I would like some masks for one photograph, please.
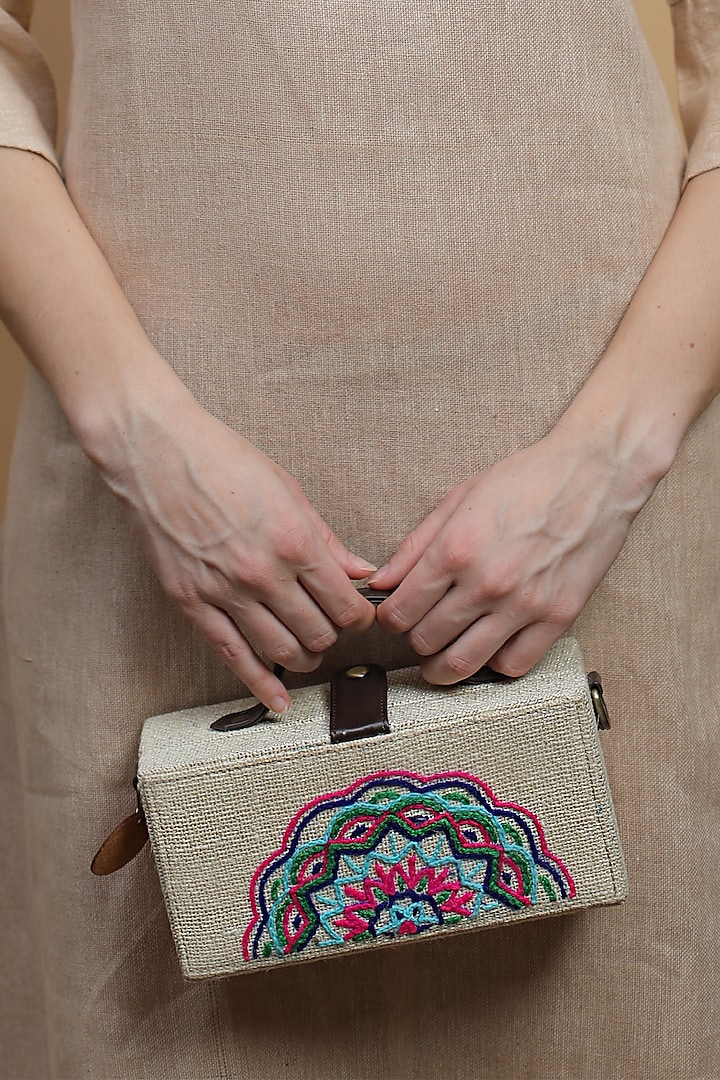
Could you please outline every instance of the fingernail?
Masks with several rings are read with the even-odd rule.
[[[375,579],[379,577],[384,573],[387,568],[388,563],[378,569],[374,568],[375,572],[372,578],[370,579],[369,584],[372,585]]]
[[[269,706],[272,712],[279,714],[286,712],[290,708],[290,704],[287,699],[279,695],[271,700]]]
[[[366,571],[368,573],[373,573],[377,571],[377,567],[371,564],[364,559],[356,555],[351,553],[351,558],[356,567],[360,570]]]

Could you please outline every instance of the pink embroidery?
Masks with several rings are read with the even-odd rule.
[[[479,919],[500,905],[519,912],[536,903],[574,897],[575,885],[564,864],[547,848],[541,824],[531,810],[496,798],[486,783],[462,771],[425,776],[401,770],[369,774],[344,789],[317,797],[298,811],[284,833],[281,846],[259,865],[249,885],[252,918],[242,941],[245,959],[286,955],[312,947],[327,948],[353,941],[401,937],[466,920]]]

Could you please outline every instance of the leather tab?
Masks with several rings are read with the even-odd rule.
[[[91,862],[91,872],[98,876],[104,876],[112,873],[129,863],[140,851],[148,840],[148,831],[144,813],[140,807],[136,812],[129,816],[114,829],[102,844]]]
[[[352,666],[335,672],[331,680],[330,725],[330,742],[339,743],[389,733],[387,714],[387,680],[385,670],[377,664]]]
[[[230,732],[243,729],[254,725],[264,720],[270,710],[259,701],[257,704],[244,710],[223,715],[210,724],[210,729],[219,732]],[[285,673],[284,667],[276,663],[273,669],[273,674],[282,681]]]

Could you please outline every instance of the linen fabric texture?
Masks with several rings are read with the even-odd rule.
[[[72,197],[153,341],[201,403],[292,473],[341,540],[379,566],[452,485],[547,433],[600,357],[666,229],[685,179],[720,165],[720,6],[716,0],[682,0],[673,7],[689,158],[629,1],[433,0],[282,4],[75,0],[75,67],[68,134],[60,163]],[[166,600],[128,532],[121,510],[81,452],[45,383],[30,372],[16,442],[5,528],[3,567],[2,724],[2,1073],[8,1077],[196,1078],[290,1076],[348,1078],[708,1078],[716,1076],[720,965],[717,688],[720,411],[713,404],[698,422],[573,631],[602,674],[615,723],[605,754],[631,879],[626,905],[207,984],[182,980],[152,859],[142,855],[120,875],[94,881],[87,866],[102,837],[128,812],[141,725],[147,716],[238,698],[244,690]],[[26,33],[30,5],[5,2],[0,20],[0,143],[52,157],[53,111],[50,77]],[[363,659],[399,666],[415,662],[402,640],[368,639]],[[356,641],[341,644],[310,682],[357,656]]]
[[[248,707],[248,701],[172,713],[149,719],[143,727],[138,768],[139,790],[182,970],[191,979],[243,973],[276,965],[335,957],[338,952],[409,943],[418,934],[444,935],[622,901],[627,893],[626,873],[585,670],[577,643],[566,637],[530,673],[516,682],[439,688],[426,686],[417,668],[402,669],[388,676],[388,734],[337,744],[330,743],[328,683],[295,691],[289,714],[234,733],[212,731],[209,725],[223,713]]]

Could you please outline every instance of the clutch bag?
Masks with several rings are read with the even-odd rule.
[[[358,665],[337,672],[330,683],[294,691],[291,710],[277,717],[246,701],[189,709],[147,719],[142,731],[137,772],[138,812],[123,825],[138,837],[146,824],[182,971],[190,979],[227,976],[508,924],[624,900],[628,882],[598,732],[598,681],[591,689],[577,642],[564,637],[530,673],[514,681],[488,675],[448,688],[427,685],[416,667],[386,673],[376,665]],[[111,836],[95,858],[95,873],[116,869]]]

